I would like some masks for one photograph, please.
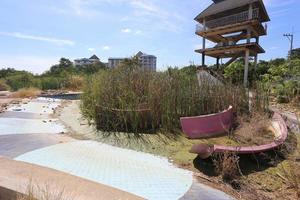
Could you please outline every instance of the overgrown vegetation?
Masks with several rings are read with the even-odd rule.
[[[258,64],[256,69],[254,69],[254,64],[250,62],[249,81],[251,86],[256,85],[258,81],[266,87],[270,88],[270,93],[276,98],[279,103],[288,103],[296,99],[299,103],[300,89],[300,58],[298,54],[295,54],[287,60],[282,58],[276,59],[269,61],[260,61]],[[234,84],[238,84],[243,81],[244,65],[243,60],[241,59],[232,64],[224,70],[224,76]]]
[[[43,90],[55,90],[59,89],[80,90],[83,88],[84,78],[99,71],[100,70],[105,69],[105,65],[100,62],[95,64],[83,66],[75,66],[69,59],[61,58],[58,64],[51,67],[50,70],[40,75],[35,75],[29,72],[25,71],[19,71],[12,68],[2,69],[0,71],[0,90],[9,90],[16,91],[23,88],[27,88],[34,87]]]
[[[188,116],[194,116],[214,113],[222,111],[233,105],[237,112],[247,112],[249,100],[245,90],[242,87],[231,85],[216,84],[202,76],[201,84],[199,84],[196,73],[196,66],[190,66],[180,70],[170,68],[164,72],[152,72],[143,70],[138,66],[137,62],[134,58],[126,61],[116,69],[109,70],[100,72],[87,81],[81,105],[83,115],[96,125],[99,130],[111,132],[130,132],[137,133],[161,130],[165,130],[169,133],[174,133],[180,128],[179,117]]]

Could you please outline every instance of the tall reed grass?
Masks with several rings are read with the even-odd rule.
[[[222,111],[232,105],[237,113],[243,113],[249,111],[249,97],[246,91],[242,87],[224,84],[220,84],[213,82],[205,77],[198,77],[202,80],[200,82],[197,77],[197,69],[194,65],[180,70],[171,68],[164,72],[152,72],[141,69],[135,62],[128,62],[118,67],[118,68],[100,72],[88,80],[87,79],[82,97],[81,109],[83,114],[90,122],[95,124],[98,130],[113,132],[128,132],[137,133],[154,132],[160,130],[165,130],[169,133],[175,133],[180,127],[180,117],[210,114]]]

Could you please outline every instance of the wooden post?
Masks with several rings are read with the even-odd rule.
[[[207,38],[203,37],[202,45],[202,49],[205,50],[206,47],[206,39]],[[202,66],[205,66],[205,51],[202,53]],[[205,32],[206,29],[206,21],[204,18],[203,23],[203,28]]]
[[[220,59],[219,56],[216,60],[216,65],[218,70],[220,66],[220,61],[219,63]]]
[[[258,54],[256,54],[254,60],[254,69],[256,73],[256,71],[258,60]]]
[[[247,88],[248,88],[248,79],[249,63],[249,58],[250,52],[248,48],[245,53],[245,61],[244,76],[244,87]]]
[[[247,28],[247,43],[249,44],[251,41],[251,32],[250,28]]]

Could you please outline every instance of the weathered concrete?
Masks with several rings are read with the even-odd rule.
[[[20,112],[8,111],[4,111],[6,112],[0,113],[0,118],[11,118],[28,119],[48,119],[52,117],[48,114],[38,114],[34,113]]]
[[[208,186],[204,185],[200,183],[196,180],[195,179],[192,186],[190,189],[180,200],[232,200],[234,199],[230,196],[226,194],[221,191],[214,189]]]
[[[82,200],[106,200],[110,199],[115,200],[137,200],[142,198],[137,196],[105,185],[82,179],[59,171],[26,163],[11,160],[6,158],[0,157],[0,186],[2,194],[0,192],[0,199],[7,200],[6,198],[1,198],[1,196],[8,195],[13,197],[15,195],[10,192],[16,191],[25,194],[29,187],[39,188],[34,190],[37,197],[44,191],[40,191],[47,189],[47,193],[51,195],[58,195],[59,193],[63,193],[63,199]]]
[[[32,134],[37,133],[35,134],[44,133],[49,133],[58,134],[63,132],[67,132],[63,125],[58,122],[58,120],[52,119],[45,120],[41,119],[30,119],[10,118],[0,118],[0,135],[24,134],[30,133]]]
[[[41,148],[61,143],[70,142],[68,141],[74,141],[70,137],[62,135],[50,134],[21,134],[19,135],[0,135],[0,156],[6,156],[4,157],[14,158],[25,153]]]

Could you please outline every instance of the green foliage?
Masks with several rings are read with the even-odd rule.
[[[61,58],[58,65],[55,65],[51,67],[49,72],[47,73],[50,74],[58,75],[60,74],[73,73],[75,70],[75,68],[73,64],[70,60],[65,58]]]
[[[21,88],[27,88],[32,86],[35,85],[34,78],[35,77],[31,74],[26,72],[22,72],[8,77],[6,79],[7,84],[11,87],[11,89],[15,91]]]
[[[296,48],[298,49],[293,49],[293,50],[290,56],[290,59],[300,59],[300,48]]]
[[[51,67],[50,70],[41,75],[33,75],[32,73],[24,71],[19,71],[12,68],[2,69],[0,71],[0,79],[2,80],[1,85],[7,84],[10,87],[4,87],[15,91],[22,88],[36,87],[42,90],[67,89],[78,90],[82,88],[85,77],[96,73],[100,70],[106,69],[106,67],[103,63],[99,63],[91,65],[83,66],[74,66],[72,62],[65,58],[61,58],[58,64]]]
[[[242,60],[240,60],[238,61],[233,63],[227,67],[225,68],[224,73],[225,78],[230,80],[231,82],[235,84],[239,84],[243,82],[244,76],[244,64]]]
[[[99,62],[101,63],[90,64],[92,65],[80,66],[76,66],[76,68],[77,72],[90,75],[93,74],[94,74],[100,71],[101,70],[107,69],[106,68],[106,67],[103,63]]]

